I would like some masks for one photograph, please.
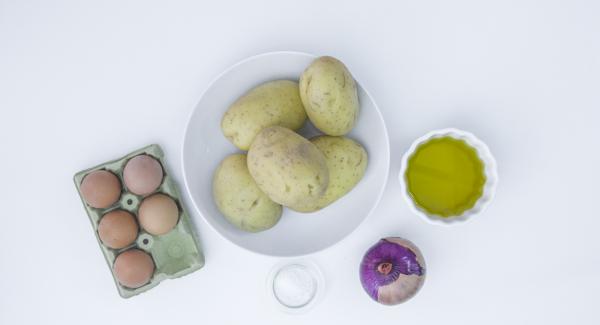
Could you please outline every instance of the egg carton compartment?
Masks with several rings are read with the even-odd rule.
[[[195,271],[203,267],[204,263],[204,257],[198,244],[194,229],[191,224],[189,216],[184,208],[176,184],[170,176],[164,161],[164,153],[158,145],[153,144],[135,151],[121,158],[78,172],[74,177],[74,182],[90,220],[97,239],[111,272],[120,295],[124,298],[128,298],[146,291],[154,287],[165,279],[177,278]],[[173,229],[163,235],[154,235],[144,230],[140,225],[138,211],[143,199],[158,193],[166,195],[175,200],[178,210],[178,220]],[[144,195],[137,195],[128,190],[125,185],[123,173],[125,166],[130,159],[143,154],[153,157],[160,163],[163,173],[162,183],[154,192]],[[153,261],[155,268],[150,281],[138,288],[130,288],[123,285],[118,281],[113,268],[117,256],[123,252],[133,248],[137,248],[149,254]],[[103,216],[114,210],[124,210],[130,213],[135,217],[138,227],[138,234],[133,243],[124,248],[114,249],[107,246],[102,242],[98,231],[99,223]],[[89,205],[82,194],[81,185],[86,175],[99,170],[105,170],[111,172],[118,177],[121,185],[121,191],[119,199],[109,207],[103,208],[96,208]]]

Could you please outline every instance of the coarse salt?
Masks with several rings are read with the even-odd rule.
[[[311,272],[305,266],[293,264],[282,267],[277,273],[273,280],[273,292],[278,301],[283,305],[290,308],[299,308],[305,306],[314,298],[317,290],[317,281]]]

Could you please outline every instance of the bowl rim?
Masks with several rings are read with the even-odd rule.
[[[430,131],[424,135],[414,140],[410,147],[403,155],[401,161],[401,166],[398,178],[400,183],[402,195],[408,204],[411,211],[427,222],[434,225],[450,226],[466,222],[476,215],[482,214],[489,205],[495,196],[498,180],[497,163],[488,146],[482,141],[470,132],[454,128],[444,128]],[[432,139],[448,136],[463,140],[477,151],[478,156],[484,162],[484,173],[486,177],[486,181],[484,185],[483,193],[472,208],[465,211],[460,215],[445,218],[428,212],[416,204],[409,193],[405,175],[406,172],[408,159],[414,154],[418,146]]]
[[[192,118],[206,93],[213,87],[215,83],[225,75],[240,66],[254,60],[269,56],[288,55],[297,55],[315,59],[314,58],[320,57],[314,54],[300,51],[283,50],[266,52],[249,56],[234,63],[215,76],[205,87],[188,115],[186,124],[184,129],[180,155],[184,186],[186,194],[194,209],[202,218],[205,223],[224,240],[248,252],[267,257],[272,257],[289,259],[305,257],[322,252],[337,246],[346,240],[354,233],[371,217],[381,201],[389,180],[390,164],[390,147],[389,136],[386,124],[382,114],[377,104],[371,94],[360,82],[355,79],[356,84],[362,89],[375,108],[375,112],[381,123],[384,134],[384,146],[383,150],[385,167],[384,180],[377,196],[372,206],[366,214],[357,225],[357,226],[337,241],[314,251],[293,255],[268,254],[263,252],[254,250],[244,246],[228,238],[208,220],[194,199],[191,192],[186,171],[185,155],[187,143],[186,141]]]

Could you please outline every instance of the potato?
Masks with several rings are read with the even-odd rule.
[[[262,84],[252,89],[234,102],[223,116],[221,123],[222,132],[237,148],[247,151],[255,136],[266,127],[276,125],[282,126],[294,130],[299,129],[304,123],[306,119],[306,113],[301,101],[299,94],[299,88],[297,82],[286,80],[277,80]]]
[[[240,229],[251,232],[259,232],[273,227],[280,219],[282,212],[282,206],[274,202],[264,193],[260,190],[249,173],[247,166],[247,156],[244,154],[235,154],[227,157],[223,160],[215,172],[213,180],[213,198],[218,208],[229,222]]]
[[[319,210],[327,206],[351,191],[362,178],[366,170],[368,162],[367,152],[360,144],[353,140],[345,137],[321,136],[317,136],[310,140],[325,156],[326,161],[329,172],[329,184],[325,193],[315,204],[298,207],[297,210],[301,212],[310,212]]]
[[[293,131],[279,126],[273,126],[263,130],[257,135],[248,152],[248,168],[260,189],[264,192],[274,201],[295,210],[297,207],[314,204],[324,194],[329,182],[329,173],[323,153],[313,144]]]
[[[311,122],[320,130],[327,135],[338,136],[347,134],[354,126],[358,117],[359,111],[359,103],[356,84],[352,76],[343,63],[332,57],[325,56],[314,60],[311,64],[302,74],[300,78],[300,95],[307,114]]]

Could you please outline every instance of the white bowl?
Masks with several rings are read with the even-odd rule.
[[[238,97],[259,84],[276,79],[286,79],[297,80],[302,72],[316,57],[309,54],[294,52],[273,52],[250,57],[227,69],[208,86],[190,117],[186,129],[183,143],[182,160],[185,187],[194,207],[217,232],[238,246],[257,253],[274,256],[297,256],[313,253],[324,249],[338,242],[354,231],[372,211],[380,200],[386,183],[389,169],[389,142],[386,128],[382,117],[375,103],[366,90],[359,85],[358,92],[361,108],[356,127],[347,135],[360,142],[367,150],[369,157],[368,167],[363,178],[352,191],[329,206],[318,212],[305,214],[286,209],[279,223],[269,230],[257,233],[246,233],[229,224],[217,209],[212,196],[212,179],[214,170],[227,155],[240,151],[224,137],[220,128],[221,119],[226,110]],[[299,133],[307,137],[318,134],[312,124],[308,123]]]
[[[498,181],[498,176],[496,162],[487,145],[471,133],[453,128],[446,128],[432,131],[414,141],[409,149],[402,157],[401,167],[399,178],[402,189],[403,196],[413,212],[424,219],[424,220],[436,225],[451,225],[466,221],[477,215],[481,214],[493,199]],[[484,164],[484,172],[486,179],[482,195],[471,209],[464,212],[460,216],[444,217],[429,213],[416,204],[412,198],[409,192],[405,176],[408,160],[414,153],[417,147],[433,138],[446,137],[446,136],[462,140],[475,149],[479,157]]]

